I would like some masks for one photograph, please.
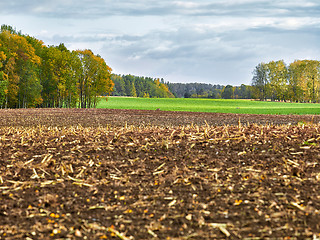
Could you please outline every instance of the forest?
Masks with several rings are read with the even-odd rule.
[[[282,60],[277,61],[271,61],[268,63],[261,63],[256,66],[253,72],[252,86],[253,86],[255,99],[256,98],[263,100],[269,99],[273,101],[311,102],[316,103],[320,103],[320,61],[312,60],[296,60],[288,65]]]
[[[139,77],[131,75],[118,75],[112,74],[111,78],[114,83],[114,91],[112,92],[112,96],[125,96],[151,98],[197,98],[228,99],[252,99],[253,90],[252,87],[247,85],[235,86],[227,85],[227,86],[202,83],[175,83],[165,82],[163,78]]]
[[[114,85],[110,77],[112,69],[107,65],[102,57],[94,54],[91,50],[85,50],[69,51],[63,43],[58,46],[46,46],[42,41],[28,35],[22,34],[10,26],[2,25],[0,33],[0,108],[19,108],[42,107],[50,108],[63,107],[73,108],[75,107],[86,108],[95,107],[101,94],[109,94],[112,90]]]
[[[253,92],[252,87],[247,85],[241,84],[241,86],[233,86],[229,85],[225,86],[221,85],[215,85],[203,83],[168,83],[169,90],[178,98],[201,98],[224,99],[251,99]]]
[[[111,78],[114,83],[114,89],[112,93],[113,96],[129,96],[136,97],[153,98],[157,97],[158,98],[171,98],[175,97],[168,88],[168,83],[165,83],[163,77],[161,80],[158,78],[145,77],[141,77],[130,75],[122,75],[111,74]]]

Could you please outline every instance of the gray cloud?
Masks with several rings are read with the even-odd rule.
[[[305,15],[319,16],[320,8],[320,3],[315,0],[302,1],[302,0],[291,1],[283,0],[265,0],[255,1],[251,0],[225,1],[214,1],[216,2],[202,0],[194,1],[177,1],[165,0],[161,1],[151,0],[138,1],[128,0],[119,1],[109,0],[97,0],[93,1],[89,0],[57,0],[53,1],[49,0],[31,0],[27,1],[17,0],[12,0],[9,2],[4,2],[0,3],[0,12],[3,14],[32,14],[44,17],[67,18],[82,17],[97,18],[116,15],[127,16],[141,16],[152,15],[156,16],[173,15],[198,16],[257,16],[261,15],[266,16],[288,16],[293,14],[298,16]]]
[[[195,0],[158,1],[154,0],[123,0],[119,1],[109,0],[58,0],[54,1],[48,0],[12,0],[6,3],[0,1],[0,22],[15,26],[19,30],[35,36],[43,40],[48,44],[58,44],[63,41],[70,49],[79,49],[88,48],[103,56],[108,64],[118,73],[129,73],[146,76],[161,77],[173,82],[188,81],[209,82],[215,84],[233,84],[250,83],[252,70],[259,62],[282,59],[288,62],[298,58],[316,58],[320,56],[319,45],[320,39],[320,2],[316,0]]]

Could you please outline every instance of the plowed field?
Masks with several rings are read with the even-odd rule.
[[[33,109],[29,110],[0,110],[0,239],[228,239],[320,239],[320,116],[283,116],[172,112],[93,109],[89,110],[73,109]]]

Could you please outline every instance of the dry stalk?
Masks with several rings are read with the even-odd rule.
[[[219,229],[222,233],[226,235],[226,237],[230,237],[231,234],[229,232],[226,228],[227,228],[227,224],[217,223],[209,223],[208,225],[214,228],[219,228]]]
[[[123,240],[131,240],[131,239],[127,237],[122,233],[121,233],[118,231],[110,227],[108,227],[107,230],[108,231],[113,233],[119,238]]]

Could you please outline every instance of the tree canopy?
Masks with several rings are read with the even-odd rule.
[[[69,51],[63,43],[58,46],[46,46],[42,41],[30,36],[22,34],[11,27],[6,25],[2,25],[0,33],[0,108],[16,108],[39,107],[77,107],[86,108],[95,107],[101,94],[108,95],[113,89],[114,85],[110,77],[112,70],[99,55],[95,55],[91,50],[85,50]]]
[[[176,97],[193,98],[204,98],[221,99],[219,98],[226,99],[252,99],[252,87],[247,85],[241,84],[241,86],[233,86],[229,85],[225,86],[221,85],[215,85],[203,83],[168,83],[169,89]]]
[[[141,77],[130,75],[120,75],[112,74],[111,78],[115,85],[112,95],[117,96],[125,96],[155,98],[172,98],[175,96],[171,92],[168,87],[168,83],[165,83],[163,79],[147,77]]]
[[[269,99],[282,101],[305,102],[320,102],[320,61],[312,60],[297,60],[287,66],[283,60],[273,61],[267,63],[261,63],[256,66],[253,72],[252,86],[254,87],[254,95],[261,100]]]

